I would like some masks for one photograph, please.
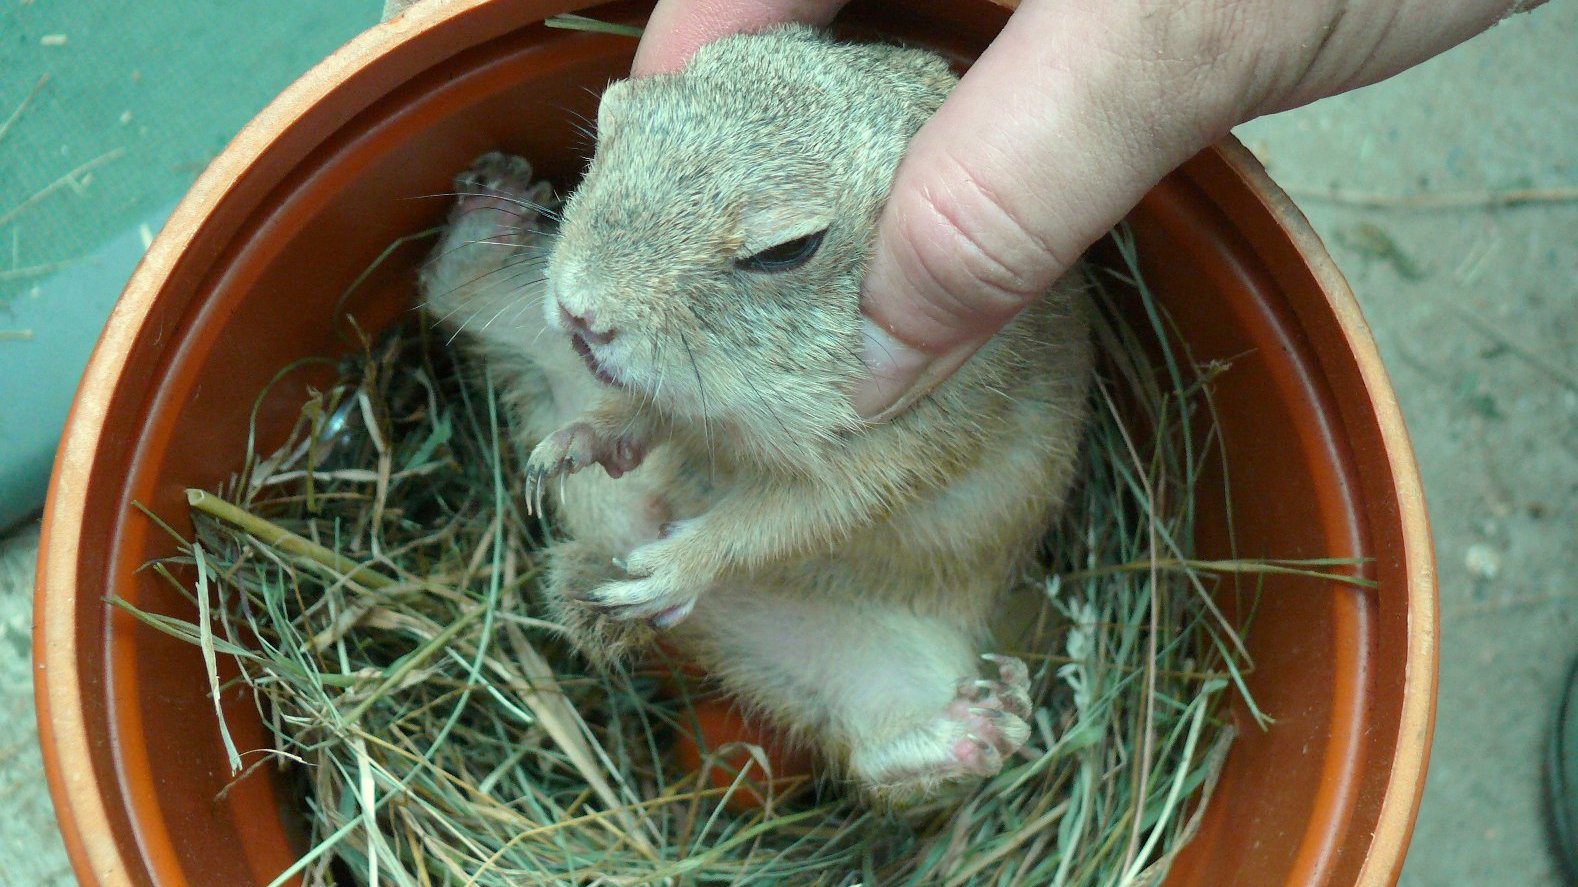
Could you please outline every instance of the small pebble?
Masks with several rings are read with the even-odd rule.
[[[1496,578],[1500,571],[1501,563],[1501,556],[1494,547],[1480,543],[1469,546],[1465,554],[1465,564],[1469,571],[1475,578],[1488,580]]]

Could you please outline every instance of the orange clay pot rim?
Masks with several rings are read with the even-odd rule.
[[[76,572],[85,503],[83,495],[96,461],[108,403],[166,279],[210,212],[304,110],[318,106],[353,74],[399,46],[476,7],[508,0],[453,0],[445,3],[427,2],[358,36],[297,80],[251,121],[200,176],[144,255],[113,312],[82,379],[57,458],[46,512],[37,592],[36,699],[47,774],[63,836],[77,871],[88,871],[102,885],[132,884],[115,835],[100,825],[110,822],[89,748],[95,740],[86,732],[74,615],[79,606],[102,606],[102,602],[78,598]],[[1399,873],[1421,794],[1433,722],[1437,650],[1437,606],[1431,536],[1420,479],[1398,403],[1354,295],[1305,218],[1247,150],[1230,139],[1216,149],[1280,223],[1317,279],[1351,349],[1380,429],[1400,511],[1408,585],[1408,647],[1399,737],[1382,808],[1357,884],[1368,887],[1394,884]],[[566,12],[592,4],[570,0],[562,4]]]
[[[1266,172],[1262,164],[1246,147],[1231,137],[1215,148],[1250,188],[1291,240],[1320,286],[1350,348],[1378,424],[1398,506],[1407,586],[1407,648],[1404,659],[1404,688],[1390,775],[1365,860],[1356,881],[1357,887],[1394,886],[1400,875],[1423,792],[1433,730],[1438,679],[1439,607],[1433,539],[1420,474],[1399,403],[1374,340],[1352,290],[1304,214]]]

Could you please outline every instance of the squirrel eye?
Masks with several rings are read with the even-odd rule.
[[[824,229],[774,246],[735,261],[736,267],[742,270],[756,272],[777,272],[789,270],[802,266],[812,258],[820,246],[826,233]]]

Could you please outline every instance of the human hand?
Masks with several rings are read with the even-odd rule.
[[[855,405],[861,416],[884,422],[939,385],[1031,300],[1037,298],[1164,175],[1242,122],[1382,80],[1450,48],[1511,14],[1543,3],[1500,0],[1025,0],[931,121],[919,131],[896,174],[864,286],[869,379],[855,390]],[[715,38],[785,22],[828,23],[847,0],[659,0],[633,65],[636,75],[678,69],[698,47]]]

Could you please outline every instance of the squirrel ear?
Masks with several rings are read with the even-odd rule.
[[[946,60],[932,52],[893,45],[880,56],[882,62],[897,78],[898,83],[907,90],[918,88],[924,93],[935,96],[937,105],[954,88],[958,78]]]
[[[624,117],[623,111],[630,88],[628,81],[621,80],[610,83],[602,92],[599,103],[596,123],[599,139],[615,131]]]

